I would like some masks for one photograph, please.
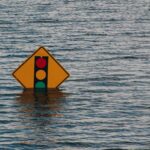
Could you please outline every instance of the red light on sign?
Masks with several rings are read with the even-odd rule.
[[[36,66],[39,68],[44,68],[47,64],[46,59],[42,57],[41,57],[37,59],[36,62]]]

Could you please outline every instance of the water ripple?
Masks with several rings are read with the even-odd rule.
[[[51,1],[47,0],[43,1],[39,0],[22,1],[0,0],[0,40],[1,44],[0,51],[0,149],[54,149],[58,150],[67,149],[93,149],[149,149],[150,137],[150,117],[149,88],[150,50],[150,30],[149,32],[150,17],[149,0],[134,1],[113,0],[109,1],[105,0],[90,0],[82,1],[68,0],[58,1],[60,0]],[[12,72],[28,57],[40,46],[45,46],[55,57],[71,74],[70,78],[60,86],[61,90],[49,91],[46,93],[40,93],[22,89],[19,83],[16,82],[12,76]]]

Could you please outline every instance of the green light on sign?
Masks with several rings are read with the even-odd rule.
[[[46,86],[44,82],[40,81],[36,83],[35,88],[46,88]]]

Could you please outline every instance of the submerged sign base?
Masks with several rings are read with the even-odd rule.
[[[41,47],[33,53],[30,57],[13,72],[13,75],[20,84],[25,88],[35,89],[42,88],[47,89],[47,88],[51,89],[58,88],[60,84],[64,82],[69,76],[69,74],[55,58],[43,47]]]

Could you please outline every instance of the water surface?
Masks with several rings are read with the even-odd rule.
[[[118,148],[127,149],[150,149],[150,143],[150,74],[150,4],[149,0],[61,0],[47,0],[43,1],[39,0],[1,0],[0,3],[0,103],[0,149],[44,149],[69,150],[84,149],[93,150]],[[19,83],[17,83],[11,74],[20,64],[36,50],[40,46],[45,46],[66,69],[70,72],[71,76],[67,81],[60,86],[60,90],[49,91],[46,93],[35,93],[30,90],[23,90]]]

